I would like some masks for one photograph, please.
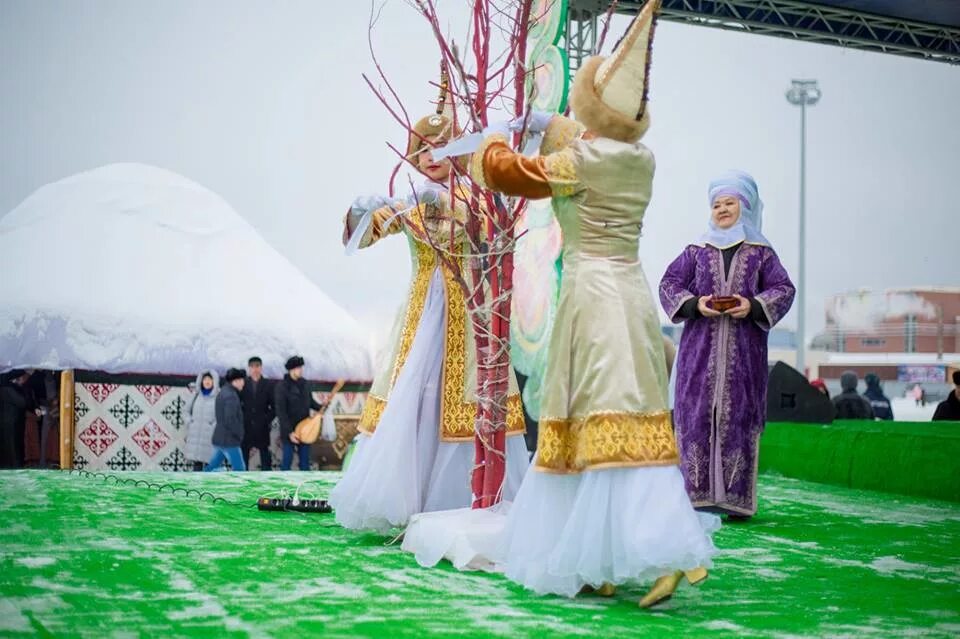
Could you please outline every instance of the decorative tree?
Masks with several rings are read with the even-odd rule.
[[[499,502],[505,469],[506,416],[510,374],[510,323],[517,222],[525,204],[522,199],[504,198],[481,188],[471,180],[463,161],[454,161],[446,197],[467,211],[465,222],[450,233],[449,241],[423,234],[421,239],[432,245],[463,291],[473,331],[477,365],[477,412],[475,424],[475,463],[471,479],[475,507],[487,507]],[[491,121],[524,117],[527,98],[528,74],[526,66],[526,47],[533,3],[529,0],[475,0],[471,7],[467,46],[463,49],[444,33],[434,0],[409,0],[409,4],[426,20],[437,42],[441,63],[440,100],[454,120],[453,130],[482,131]],[[409,114],[384,72],[371,45],[371,53],[383,90],[364,75],[366,82],[391,115],[411,135],[415,135]],[[470,252],[465,256],[456,254],[453,232],[464,232]],[[408,160],[400,150],[391,146],[401,161],[391,178],[391,193],[398,169]],[[470,273],[461,272],[460,263],[469,264]],[[519,143],[523,130],[514,133],[514,143]],[[376,25],[376,12],[372,14],[370,30]]]

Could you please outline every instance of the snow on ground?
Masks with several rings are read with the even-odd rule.
[[[895,421],[918,422],[930,421],[936,409],[937,402],[929,402],[923,407],[917,406],[915,400],[911,398],[901,398],[891,398],[892,411],[893,410]]]
[[[267,375],[280,376],[285,358],[298,353],[306,357],[309,378],[369,380],[372,375],[369,338],[357,322],[269,244],[218,195],[181,176],[152,166],[114,163],[42,187],[0,220],[0,252],[6,264],[19,264],[18,277],[0,277],[0,369],[19,366],[193,375],[206,367],[242,366],[254,354],[263,357]]]

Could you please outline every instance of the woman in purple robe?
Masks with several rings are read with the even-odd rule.
[[[759,439],[765,424],[766,391],[768,375],[767,345],[768,331],[783,318],[792,305],[795,289],[778,256],[761,232],[763,206],[754,179],[742,171],[729,171],[712,182],[708,193],[712,211],[709,231],[683,251],[668,268],[660,284],[661,305],[674,323],[685,322],[678,354],[674,416],[675,430],[687,491],[695,508],[724,513],[734,518],[748,518],[757,512],[756,486]],[[713,298],[734,298],[736,305],[723,311],[714,307]]]

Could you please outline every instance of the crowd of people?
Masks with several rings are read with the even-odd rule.
[[[859,378],[854,371],[846,371],[840,376],[841,393],[830,399],[830,393],[825,380],[819,378],[811,381],[810,385],[832,401],[834,408],[834,418],[840,420],[870,420],[893,421],[894,417],[892,402],[883,389],[880,377],[875,373],[868,373],[864,379],[866,388],[863,394],[858,392]],[[950,421],[960,419],[960,371],[953,371],[952,378],[955,389],[949,393],[945,400],[939,403],[931,421]],[[926,392],[919,383],[906,391],[906,396],[915,400],[918,407],[926,406]]]
[[[186,447],[185,454],[195,471],[220,469],[227,460],[233,470],[248,470],[253,450],[258,450],[261,471],[273,469],[271,449],[271,428],[275,418],[279,425],[282,450],[280,470],[290,470],[296,454],[299,470],[309,470],[311,461],[311,444],[300,440],[295,427],[310,415],[311,410],[323,411],[326,407],[314,400],[303,376],[304,360],[298,355],[287,360],[285,367],[287,372],[282,380],[272,381],[263,377],[263,363],[260,357],[250,357],[246,371],[234,368],[227,370],[222,386],[217,371],[210,369],[199,372],[188,412]]]
[[[275,420],[279,423],[282,454],[279,468],[290,471],[296,455],[300,470],[309,470],[311,462],[311,444],[301,440],[296,431],[297,424],[310,416],[311,410],[323,411],[325,407],[314,400],[303,376],[304,362],[303,357],[293,356],[286,363],[287,374],[279,382],[264,378],[262,358],[250,357],[246,372],[237,368],[230,368],[222,378],[214,368],[200,371],[191,387],[193,394],[187,404],[185,455],[194,471],[217,470],[227,461],[233,470],[248,470],[253,450],[258,451],[261,470],[273,470],[274,461],[271,451],[271,429]],[[60,373],[50,370],[31,371],[16,369],[0,375],[0,468],[13,469],[27,467],[28,434],[36,432],[39,458],[30,458],[30,466],[36,461],[39,468],[48,468],[48,450],[57,439],[60,409]]]

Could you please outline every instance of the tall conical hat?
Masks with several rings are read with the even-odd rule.
[[[572,109],[580,122],[599,135],[626,142],[633,142],[641,138],[649,126],[647,99],[649,80],[649,68],[655,24],[662,0],[648,0],[609,57],[595,56],[588,59],[576,73],[570,99]]]
[[[443,134],[449,138],[455,137],[458,133],[454,131],[454,110],[453,97],[449,85],[449,76],[446,65],[441,65],[440,90],[435,113],[421,118],[413,127],[408,137],[407,156],[410,160],[424,145],[423,139]]]

